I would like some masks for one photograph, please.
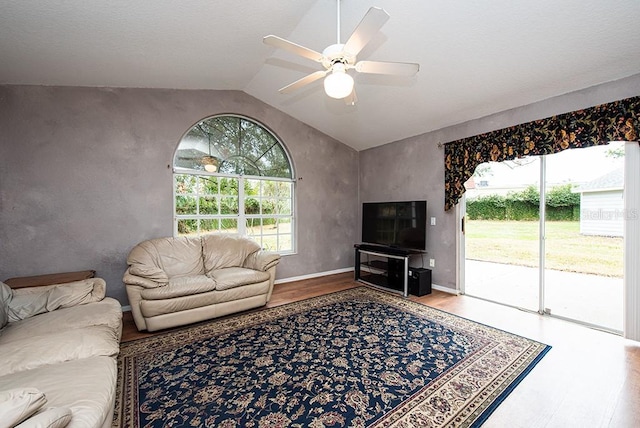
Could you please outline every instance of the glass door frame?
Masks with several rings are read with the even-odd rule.
[[[546,285],[545,281],[546,241],[546,159],[547,155],[540,155],[540,186],[539,221],[538,288],[539,303],[537,313],[543,315],[572,322],[592,328],[624,336],[627,329],[629,308],[629,294],[628,261],[628,257],[625,250],[625,269],[623,273],[623,295],[626,296],[625,302],[621,302],[621,310],[625,313],[623,322],[625,326],[623,331],[552,313],[545,306],[545,293]],[[466,198],[464,193],[456,207],[456,231],[457,235],[456,244],[457,261],[456,284],[458,293],[466,295],[466,282],[465,273],[466,269],[465,236]],[[473,295],[468,295],[471,297],[519,309],[528,312],[535,313],[535,311],[515,305]],[[639,161],[635,161],[632,156],[625,156],[625,171],[629,170],[636,171]],[[639,289],[634,295],[638,301],[633,304],[636,309],[640,309],[640,284],[635,283],[632,287],[634,290]],[[627,176],[625,172],[625,190],[627,186]],[[638,324],[638,335],[640,335],[640,318]],[[625,242],[627,241],[625,229],[624,236]],[[627,207],[627,202],[625,197],[625,207]]]

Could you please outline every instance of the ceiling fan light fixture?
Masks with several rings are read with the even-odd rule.
[[[205,171],[213,173],[213,172],[217,172],[218,166],[218,161],[215,157],[211,156],[204,156],[202,159],[202,163],[204,166]]]
[[[324,87],[326,94],[330,97],[337,99],[341,99],[347,97],[352,93],[354,85],[354,80],[346,71],[344,64],[338,62],[333,65],[331,73],[324,79]]]

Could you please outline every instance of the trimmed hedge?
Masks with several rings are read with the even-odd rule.
[[[472,220],[539,220],[539,202],[540,198],[538,188],[532,185],[519,192],[510,192],[505,196],[494,194],[467,199],[466,211],[468,218]],[[580,194],[571,192],[572,184],[553,187],[546,195],[546,215],[548,221],[578,221],[580,217]]]

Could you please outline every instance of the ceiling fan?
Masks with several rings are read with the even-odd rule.
[[[337,99],[344,99],[347,104],[352,105],[356,103],[356,97],[353,78],[348,72],[352,70],[363,73],[394,75],[411,77],[419,71],[419,64],[413,63],[369,61],[357,61],[356,57],[366,45],[387,21],[390,17],[385,10],[377,7],[371,7],[345,43],[340,43],[340,0],[337,0],[337,43],[329,46],[321,53],[273,35],[264,36],[263,42],[268,45],[282,49],[322,64],[325,69],[310,74],[280,89],[280,93],[287,94],[324,77],[324,88],[327,95]]]

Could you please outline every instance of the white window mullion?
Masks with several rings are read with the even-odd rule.
[[[247,236],[246,224],[245,205],[245,201],[244,182],[245,178],[242,176],[238,178],[238,233],[242,236]]]

